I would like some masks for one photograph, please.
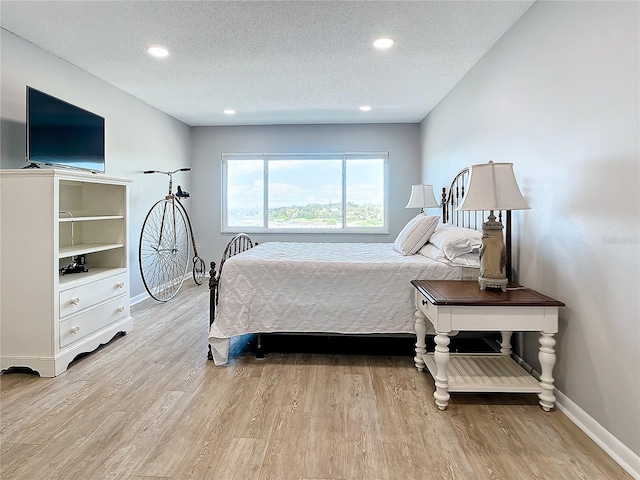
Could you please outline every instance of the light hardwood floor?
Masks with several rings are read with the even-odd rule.
[[[6,373],[0,376],[1,479],[121,479],[136,480],[198,478],[227,480],[438,479],[631,479],[622,469],[559,411],[542,412],[534,395],[475,395],[453,394],[448,411],[440,412],[433,402],[434,383],[429,374],[415,371],[411,350],[404,356],[318,354],[270,354],[261,362],[249,354],[237,356],[227,367],[216,367],[206,359],[208,291],[205,286],[195,287],[189,282],[176,299],[163,305],[148,299],[132,309],[135,330],[79,360],[54,380],[24,373]]]

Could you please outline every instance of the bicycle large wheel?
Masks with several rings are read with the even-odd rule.
[[[193,261],[193,279],[196,284],[200,286],[203,282],[206,274],[206,266],[204,260],[197,256],[194,256]]]
[[[139,248],[139,260],[140,270],[144,285],[150,296],[159,301],[165,302],[174,297],[181,287],[188,269],[189,249],[189,238],[185,215],[179,204],[166,199],[158,201],[151,209],[144,220],[141,232]]]

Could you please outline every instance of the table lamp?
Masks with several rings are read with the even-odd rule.
[[[490,161],[486,164],[480,164],[471,166],[466,194],[456,210],[467,211],[490,211],[489,217],[482,227],[483,236],[480,252],[480,275],[478,279],[481,291],[487,288],[498,288],[505,292],[508,281],[505,269],[507,254],[503,238],[503,224],[494,217],[494,210],[504,210],[508,211],[530,209],[521,193],[514,175],[512,163],[494,163]]]
[[[405,208],[420,208],[423,213],[425,208],[432,208],[440,206],[435,197],[433,187],[432,185],[424,185],[412,185],[412,187],[409,201]]]

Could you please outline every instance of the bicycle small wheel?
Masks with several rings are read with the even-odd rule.
[[[202,284],[204,280],[206,272],[206,268],[204,260],[197,256],[194,256],[193,261],[193,278],[194,282],[198,285]]]
[[[187,273],[190,248],[188,231],[184,213],[180,205],[169,200],[164,199],[157,202],[149,211],[144,221],[141,232],[139,248],[139,266],[144,285],[151,297],[158,301],[165,302],[174,297],[180,289]]]

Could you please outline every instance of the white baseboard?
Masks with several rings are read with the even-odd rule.
[[[145,300],[151,296],[145,290],[144,292],[135,296],[130,298],[130,306],[132,306]]]
[[[556,407],[564,414],[611,457],[617,463],[636,480],[640,480],[640,456],[638,455],[625,445],[601,425],[586,412],[564,394],[556,388],[554,393],[556,397]],[[540,374],[536,371],[517,355],[513,355],[515,360],[524,368],[538,379],[540,378]]]
[[[132,306],[145,300],[148,298],[151,298],[147,291],[146,290],[142,293],[133,297],[130,297],[130,306]],[[190,271],[185,274],[185,280],[187,280],[192,277],[192,275],[191,271]],[[205,279],[203,282],[203,285],[205,281],[210,278],[209,272],[205,273]]]
[[[556,389],[555,395],[557,399],[556,404],[559,410],[563,413],[598,445],[627,472],[636,480],[640,480],[640,456],[636,454],[609,432],[564,394]]]

